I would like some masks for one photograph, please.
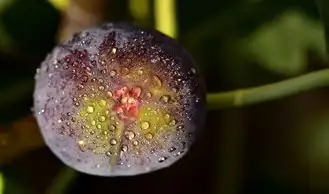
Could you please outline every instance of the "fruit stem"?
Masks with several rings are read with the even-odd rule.
[[[303,75],[278,82],[255,87],[234,90],[232,91],[216,93],[211,93],[207,94],[207,106],[209,110],[223,109],[235,107],[239,107],[251,105],[268,101],[279,99],[288,96],[292,95],[312,89],[329,86],[329,69],[325,69],[321,70],[308,73]]]

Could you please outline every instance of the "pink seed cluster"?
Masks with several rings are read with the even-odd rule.
[[[205,112],[205,87],[199,71],[189,54],[174,40],[156,31],[122,23],[108,23],[76,33],[71,39],[56,46],[43,62],[37,71],[34,95],[35,116],[46,143],[52,152],[67,165],[79,171],[93,175],[108,176],[128,176],[146,173],[169,167],[185,155],[193,143],[198,132],[203,127]]]

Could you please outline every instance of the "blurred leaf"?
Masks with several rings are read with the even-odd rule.
[[[13,45],[12,46],[20,52],[27,55],[33,54],[34,55],[38,54],[45,55],[52,48],[55,43],[55,36],[59,25],[60,15],[58,11],[47,1],[33,0],[16,0],[8,6],[1,14],[0,26],[2,26],[1,30],[7,33],[10,37],[6,38],[11,40]]]
[[[29,189],[22,181],[18,181],[17,178],[14,177],[12,173],[7,172],[7,170],[4,170],[3,175],[5,186],[3,193],[0,192],[0,194],[30,194],[31,193]]]
[[[3,179],[3,175],[0,171],[0,194],[3,194],[5,188],[4,177]]]
[[[256,57],[257,62],[264,67],[274,72],[289,76],[297,75],[304,72],[307,67],[307,60],[306,56],[308,50],[312,50],[324,58],[325,54],[325,48],[324,31],[320,22],[312,20],[302,13],[301,11],[291,10],[285,12],[278,18],[275,21],[265,24],[259,29],[246,38],[245,47],[247,52]]]
[[[24,154],[30,151],[44,146],[44,142],[39,130],[39,128],[33,116],[29,115],[7,126],[0,126],[0,166],[4,165]]]
[[[12,49],[12,41],[4,26],[3,25],[3,24],[0,20],[0,50],[5,51],[11,51]],[[3,14],[10,5],[14,3],[15,0],[1,0],[0,3],[0,16],[4,15]]]
[[[56,176],[47,191],[47,194],[54,194],[63,193],[67,193],[67,192],[74,181],[77,177],[78,173],[76,170],[71,168],[67,166],[66,166],[61,169],[61,171]]]
[[[299,152],[301,156],[300,160],[308,165],[309,183],[312,188],[323,189],[329,189],[327,181],[329,177],[329,113],[328,108],[320,113],[318,112],[314,113],[314,116],[306,118],[299,123],[299,127],[301,128],[303,132],[300,137],[300,148]]]
[[[317,0],[318,4],[318,6],[322,21],[323,25],[324,25],[326,37],[327,53],[327,60],[329,56],[329,24],[329,1],[327,0]]]
[[[70,0],[48,0],[55,8],[61,11],[63,11],[68,7],[69,1]]]

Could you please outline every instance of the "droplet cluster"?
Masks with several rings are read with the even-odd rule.
[[[154,30],[140,28],[132,25],[120,23],[108,23],[97,27],[85,30],[74,35],[71,39],[56,46],[37,70],[34,97],[34,110],[36,118],[46,143],[53,153],[66,164],[84,173],[103,176],[124,176],[141,174],[168,167],[184,156],[194,141],[198,131],[203,127],[205,112],[205,87],[197,67],[187,52],[174,40]]]

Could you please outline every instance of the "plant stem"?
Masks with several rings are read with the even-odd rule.
[[[293,78],[267,85],[256,87],[235,90],[227,92],[210,94],[207,95],[208,110],[220,109],[245,106],[268,101],[274,100],[301,92],[320,87],[329,86],[329,69],[325,69],[306,74]]]

